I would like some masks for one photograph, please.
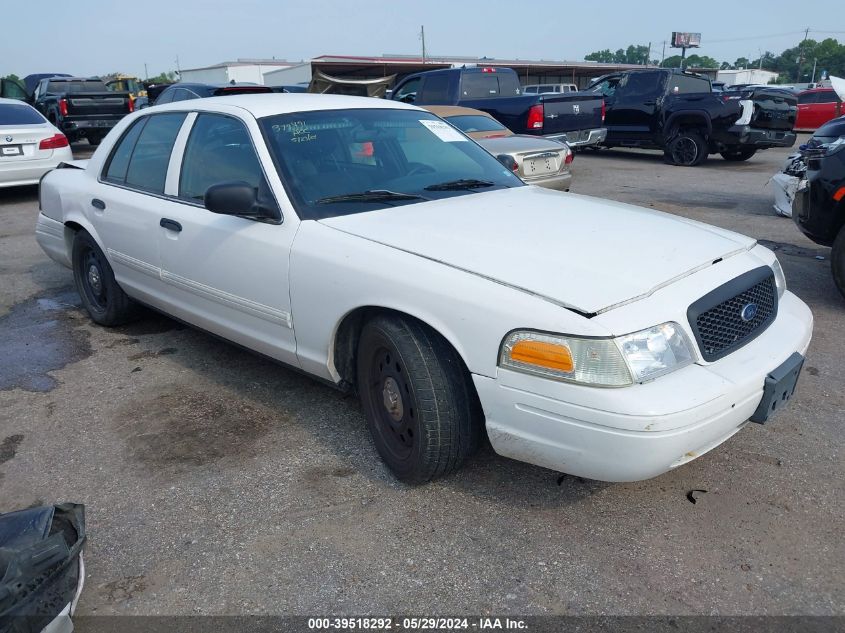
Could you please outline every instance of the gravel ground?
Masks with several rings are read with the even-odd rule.
[[[95,327],[80,310],[70,272],[46,259],[34,241],[37,189],[0,190],[0,512],[57,500],[86,503],[88,521],[87,584],[78,609],[81,614],[318,614],[324,613],[669,614],[845,614],[843,524],[843,353],[845,349],[845,303],[830,280],[829,251],[806,240],[788,219],[774,216],[767,182],[788,153],[771,150],[738,165],[712,158],[701,168],[667,167],[658,153],[618,151],[578,154],[574,164],[574,191],[648,206],[750,234],[778,250],[791,289],[811,306],[817,322],[799,390],[787,411],[764,427],[752,424],[724,445],[677,470],[643,483],[609,484],[581,480],[496,456],[487,448],[456,475],[424,487],[409,488],[394,481],[374,454],[357,401],[209,336],[158,316],[114,330]],[[691,489],[704,490],[693,505],[686,497]]]

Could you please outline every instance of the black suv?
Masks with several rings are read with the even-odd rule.
[[[832,247],[831,262],[833,277],[839,291],[845,298],[845,116],[830,121],[818,129],[806,145],[801,146],[801,161],[806,168],[793,203],[793,219],[801,231],[816,243]]]

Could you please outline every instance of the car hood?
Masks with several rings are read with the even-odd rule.
[[[698,222],[631,205],[579,195],[526,186],[480,193],[319,220],[325,225],[347,233],[432,260],[544,298],[558,304],[588,314],[597,313],[644,296],[717,260],[752,248],[754,239]]]

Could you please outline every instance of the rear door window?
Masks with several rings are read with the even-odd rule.
[[[806,93],[799,94],[798,99],[798,104],[806,104],[817,103],[818,93],[812,92]]]
[[[840,101],[835,91],[823,91],[816,93],[818,96],[818,103],[836,103]]]
[[[225,182],[238,181],[245,182],[255,189],[257,193],[268,189],[260,163],[249,134],[243,122],[228,116],[213,114],[200,114],[195,121],[185,149],[179,181],[179,197],[194,202],[203,202],[206,190],[213,185]]]
[[[671,74],[669,80],[668,92],[671,94],[680,94],[707,93],[711,92],[709,82],[707,79],[685,75],[675,74]]]
[[[163,193],[170,157],[176,137],[186,117],[186,113],[168,113],[147,116],[135,122],[119,142],[112,155],[106,170],[105,180],[154,193]]]
[[[494,73],[466,73],[462,75],[461,86],[462,97],[470,99],[492,97],[500,95],[500,88],[498,76]]]

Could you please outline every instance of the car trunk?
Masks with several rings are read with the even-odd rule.
[[[86,92],[82,93],[69,93],[66,98],[68,116],[122,115],[129,112],[129,97],[111,92]]]
[[[542,102],[544,110],[544,117],[542,135],[550,135],[579,130],[589,130],[603,128],[602,112],[603,98],[580,93],[567,93],[565,94],[549,94],[543,95]]]
[[[38,150],[40,141],[52,137],[56,133],[54,128],[46,123],[42,125],[20,126],[0,126],[0,164],[11,162],[40,159],[48,157],[52,154],[52,150]]]

